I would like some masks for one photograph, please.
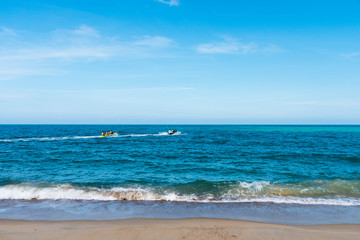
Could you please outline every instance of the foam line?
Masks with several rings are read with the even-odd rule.
[[[240,196],[234,197],[226,194],[216,197],[210,194],[203,196],[198,196],[195,194],[190,194],[182,195],[174,191],[166,191],[162,193],[158,192],[151,188],[131,188],[115,187],[107,189],[84,187],[76,187],[69,184],[59,184],[46,187],[42,187],[27,185],[8,185],[0,187],[0,200],[58,200],[62,199],[69,200],[86,200],[109,201],[158,201],[193,202],[242,203],[256,202],[261,203],[297,204],[314,205],[328,205],[351,206],[360,206],[360,199],[351,197],[331,198],[322,197],[318,198],[310,197],[282,196]]]

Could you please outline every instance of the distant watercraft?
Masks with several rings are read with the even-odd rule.
[[[109,136],[118,135],[116,131],[115,133],[105,133],[104,135],[104,133],[99,137],[105,137]]]
[[[172,135],[178,132],[178,131],[171,129],[173,130],[169,130],[168,133],[170,135]]]

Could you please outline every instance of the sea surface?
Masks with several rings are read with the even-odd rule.
[[[149,217],[170,218],[205,217],[226,218],[292,224],[360,223],[360,126],[336,125],[187,125],[0,125],[0,219],[58,220],[79,219],[116,219]],[[100,138],[101,131],[119,132],[116,136]],[[171,128],[180,132],[170,136],[166,133]]]

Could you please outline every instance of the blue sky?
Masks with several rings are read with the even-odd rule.
[[[0,10],[0,123],[189,123],[300,124],[320,123],[329,124],[360,124],[360,1],[263,1],[251,0],[237,1],[143,0],[121,1],[19,0],[2,0]]]

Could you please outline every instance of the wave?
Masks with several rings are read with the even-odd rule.
[[[86,187],[81,187],[68,184],[39,184],[35,185],[27,184],[17,184],[0,186],[0,200],[86,200],[109,201],[153,201],[196,202],[237,203],[284,203],[288,204],[325,205],[360,206],[359,181],[352,181],[334,180],[326,183],[320,180],[317,187],[313,180],[306,183],[288,184],[283,185],[275,183],[263,182],[255,182],[251,183],[243,182],[239,182],[228,185],[221,190],[205,191],[192,190],[191,192],[189,187],[185,192],[181,186],[164,187],[128,186],[119,186],[108,188]],[[345,189],[351,191],[344,194]],[[338,188],[342,185],[342,189]],[[323,187],[318,187],[323,184]],[[335,185],[335,188],[330,187]]]
[[[62,137],[36,137],[22,138],[18,138],[0,139],[0,142],[19,142],[38,141],[53,141],[70,140],[85,139],[89,139],[100,138],[100,136],[66,136]],[[127,137],[138,137],[157,136],[171,136],[166,132],[159,132],[161,133],[153,134],[127,134],[121,135],[119,134],[106,137],[108,138]],[[181,131],[176,133],[172,135],[181,135]]]

